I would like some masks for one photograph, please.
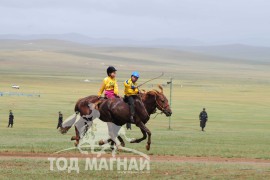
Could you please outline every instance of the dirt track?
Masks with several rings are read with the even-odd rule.
[[[235,164],[241,164],[252,165],[265,166],[269,166],[270,168],[270,160],[257,159],[245,158],[231,158],[209,157],[189,157],[177,156],[149,155],[151,161],[154,162],[179,162],[183,163],[187,162],[192,163],[214,163]],[[76,154],[68,153],[51,154],[47,153],[36,153],[14,152],[1,152],[0,155],[0,159],[10,159],[14,158],[18,159],[22,159],[26,158],[27,159],[31,158],[36,159],[46,159],[49,157],[67,157],[65,158],[78,157],[76,158],[96,157],[95,155],[91,154],[87,155],[75,153]],[[116,159],[118,157],[137,157],[141,157],[137,155],[123,154],[122,155],[121,153],[116,155]],[[103,154],[102,157],[110,158],[112,154]]]

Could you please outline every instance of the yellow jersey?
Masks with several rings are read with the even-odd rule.
[[[105,78],[104,79],[102,83],[101,87],[98,93],[98,96],[101,96],[104,90],[106,91],[113,90],[114,92],[114,94],[118,95],[118,87],[117,82],[115,78],[112,78],[109,76]]]
[[[124,82],[125,89],[124,94],[127,96],[135,95],[139,93],[139,91],[137,87],[137,83],[133,83],[131,79],[127,80]],[[132,88],[133,87],[135,88]]]

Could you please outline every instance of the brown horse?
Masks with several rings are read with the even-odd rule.
[[[135,111],[136,113],[134,117],[135,123],[137,127],[139,127],[143,135],[142,138],[132,140],[131,143],[138,143],[144,140],[148,137],[146,148],[148,150],[150,149],[151,139],[151,133],[149,129],[145,125],[148,121],[150,119],[150,115],[155,113],[157,108],[161,111],[167,116],[171,116],[172,112],[168,103],[167,99],[163,93],[163,87],[159,86],[160,91],[153,90],[139,94],[135,99]],[[130,113],[128,104],[124,102],[123,98],[104,99],[100,99],[96,96],[89,96],[79,100],[78,101],[75,106],[75,110],[76,114],[80,113],[81,116],[88,115],[91,113],[88,104],[91,103],[96,103],[98,107],[100,114],[100,119],[105,122],[112,123],[119,127],[129,122]],[[104,141],[100,141],[100,146],[112,140],[116,143],[116,136],[112,137],[110,134],[111,139]],[[73,140],[79,141],[78,131],[76,129],[76,137],[73,138]],[[111,130],[109,126],[109,134]]]

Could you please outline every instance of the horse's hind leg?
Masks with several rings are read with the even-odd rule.
[[[111,141],[113,141],[116,145],[117,146],[121,146],[121,142],[120,144],[121,139],[119,142],[118,137],[118,133],[121,127],[122,126],[118,126],[111,122],[107,122],[109,134],[110,138],[106,140],[101,140],[99,141],[99,145],[103,145]]]
[[[117,144],[115,143],[111,138],[107,140],[108,142],[109,143],[110,143],[112,151],[114,148],[113,146]],[[122,140],[121,136],[119,136],[117,137],[120,142],[122,147],[125,147],[125,143],[123,139]]]
[[[75,128],[76,130],[76,142],[74,143],[76,147],[78,146],[80,138],[79,132],[77,128]]]
[[[72,136],[71,139],[72,140],[76,140],[76,142],[74,142],[74,146],[75,144],[76,148],[79,143],[80,138],[79,133],[79,132],[76,126],[75,127],[75,132],[76,136]]]
[[[115,146],[114,140],[113,142],[111,138],[110,140],[109,138],[108,143],[110,143],[111,148],[110,146],[111,150],[114,150],[114,144]]]
[[[117,137],[120,142],[122,147],[125,147],[125,143],[121,136],[120,135]]]
[[[113,142],[114,141],[116,145],[116,146],[120,146],[121,144],[117,137],[118,137],[119,129],[120,131],[121,126],[118,126],[113,123],[109,122],[106,124],[108,125],[109,135]]]

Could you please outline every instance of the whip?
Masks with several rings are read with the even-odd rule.
[[[149,80],[137,86],[137,88],[138,88],[147,83],[154,80],[159,78],[163,76],[164,74],[164,72],[162,72],[161,75],[160,75]]]

